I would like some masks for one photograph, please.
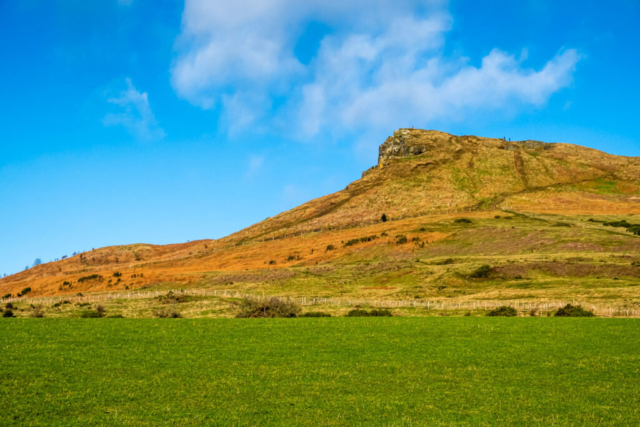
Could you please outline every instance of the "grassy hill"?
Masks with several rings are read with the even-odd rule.
[[[530,141],[517,142],[402,128],[380,146],[379,163],[343,190],[309,202],[219,240],[207,240],[164,246],[142,244],[101,248],[58,261],[44,264],[0,280],[0,295],[16,295],[31,287],[27,297],[149,290],[190,289],[225,289],[258,294],[316,298],[436,301],[578,301],[630,308],[640,305],[640,236],[634,234],[640,221],[640,158],[620,157],[576,145]],[[486,265],[483,277],[474,277],[475,270]]]

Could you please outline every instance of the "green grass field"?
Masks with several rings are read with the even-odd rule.
[[[333,318],[321,319],[0,319],[0,425],[312,425],[387,425],[392,426],[477,425],[639,425],[640,421],[640,320],[624,319],[490,318]]]

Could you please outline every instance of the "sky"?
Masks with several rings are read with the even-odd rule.
[[[377,148],[395,129],[412,126],[460,134],[574,143],[625,156],[640,156],[639,98],[640,0],[591,1],[503,0],[343,0],[339,2],[282,0],[0,0],[0,274],[12,274],[31,266],[37,257],[45,262],[77,252],[105,246],[136,243],[167,244],[207,238],[219,238],[319,196],[341,190],[377,161]]]

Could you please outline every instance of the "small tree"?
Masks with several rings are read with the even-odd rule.
[[[381,221],[384,222],[388,221],[387,220],[387,217],[385,213],[383,213],[381,217]]]
[[[33,267],[35,267],[41,264],[42,264],[42,262],[40,258],[36,258],[33,263]]]

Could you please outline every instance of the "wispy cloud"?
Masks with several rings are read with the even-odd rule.
[[[250,178],[256,175],[261,169],[264,163],[264,157],[262,156],[251,156],[249,160],[249,162],[247,174],[247,178]]]
[[[544,105],[553,94],[570,85],[575,68],[582,56],[574,49],[564,49],[537,69],[526,66],[526,50],[519,56],[495,49],[488,49],[479,66],[472,66],[468,58],[444,55],[447,34],[453,25],[444,1],[424,0],[343,0],[339,2],[280,0],[237,0],[233,2],[186,0],[179,55],[172,69],[172,83],[178,95],[203,108],[221,108],[229,129],[258,125],[292,129],[299,138],[312,138],[330,128],[347,129],[393,127],[412,124],[422,126],[434,120],[459,120],[480,111],[513,110]],[[309,21],[320,21],[333,30],[324,37],[314,58],[307,64],[302,64],[294,55],[294,46]]]
[[[126,80],[127,89],[120,92],[118,96],[110,98],[106,101],[110,104],[114,105],[117,112],[108,113],[103,119],[104,126],[123,126],[134,136],[138,139],[148,141],[162,139],[165,135],[163,129],[159,127],[155,117],[150,106],[147,93],[140,93],[134,86],[128,77]]]

